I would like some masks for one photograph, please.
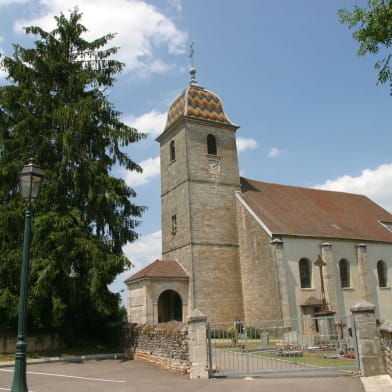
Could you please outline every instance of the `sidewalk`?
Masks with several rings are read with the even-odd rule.
[[[392,392],[392,378],[388,375],[382,375],[378,376],[366,377],[361,377],[361,379],[365,392]]]

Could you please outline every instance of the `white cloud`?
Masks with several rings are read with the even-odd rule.
[[[160,175],[160,156],[153,158],[149,158],[139,163],[143,170],[143,172],[139,173],[132,171],[125,171],[125,182],[130,186],[136,186],[145,185],[151,181],[154,178]]]
[[[3,79],[5,79],[7,75],[6,71],[1,67],[1,64],[0,66],[0,80]],[[4,54],[4,50],[0,47],[0,60],[1,62],[1,58]],[[3,40],[3,37],[0,36],[0,42],[4,41]]]
[[[115,293],[122,292],[121,296],[125,305],[126,302],[126,287],[124,283],[126,279],[146,266],[157,259],[161,259],[162,247],[162,237],[161,230],[153,233],[145,235],[135,242],[127,243],[123,248],[124,255],[132,262],[133,266],[130,270],[127,270],[117,276],[114,282],[109,287],[110,290]]]
[[[368,169],[364,169],[359,177],[352,177],[348,175],[341,176],[334,180],[327,180],[324,184],[316,185],[315,188],[329,190],[342,191],[351,193],[364,194],[376,202],[389,211],[392,211],[392,164],[383,164],[374,170]]]
[[[181,13],[182,9],[182,5],[181,0],[169,0],[169,4],[179,13]]]
[[[285,150],[274,147],[272,147],[267,156],[267,157],[272,158],[276,158],[282,155],[285,151]]]
[[[236,140],[238,152],[242,152],[246,150],[252,149],[256,149],[258,146],[258,144],[256,140],[251,138],[246,138],[238,137]]]
[[[55,28],[55,22],[53,17],[61,12],[68,16],[68,11],[76,6],[83,15],[81,23],[89,30],[84,37],[88,39],[94,39],[108,33],[117,33],[116,37],[109,42],[109,46],[119,46],[118,59],[126,64],[125,71],[131,71],[139,77],[144,77],[152,73],[163,73],[172,67],[157,56],[156,49],[166,46],[169,53],[176,55],[184,52],[187,37],[186,33],[178,29],[171,20],[161,13],[152,5],[140,0],[92,0],[80,0],[73,2],[69,0],[38,0],[39,6],[38,10],[45,13],[40,17],[28,20],[17,20],[14,26],[16,31],[21,32],[23,26],[37,25],[48,31]]]
[[[25,3],[31,1],[29,0],[0,0],[0,6],[1,6],[17,3]]]
[[[153,261],[162,257],[162,231],[156,231],[158,232],[151,233],[141,237],[140,239],[132,243],[128,243],[123,247],[123,251],[126,257],[131,261],[134,266],[132,269],[132,273],[134,273],[145,267],[145,266]]]
[[[8,75],[8,72],[0,65],[0,80],[5,80]],[[3,48],[0,47],[0,62],[5,52],[3,49]],[[0,42],[3,42],[4,40],[4,39],[1,35],[0,37]],[[1,2],[0,4],[1,6]]]
[[[139,131],[145,133],[155,136],[157,136],[163,132],[167,117],[167,113],[163,113],[153,110],[138,117],[136,117],[131,115],[124,118],[124,121],[126,124],[135,128]]]

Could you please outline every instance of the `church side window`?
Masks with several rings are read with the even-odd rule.
[[[170,143],[170,161],[174,161],[176,159],[175,144],[174,140],[173,139]]]
[[[301,259],[299,262],[299,271],[301,288],[311,288],[311,266],[309,260],[305,259]]]
[[[171,218],[171,234],[174,235],[177,233],[177,220],[176,215],[173,215]]]
[[[207,150],[209,155],[217,155],[216,137],[214,135],[210,134],[208,134],[207,137]]]
[[[341,288],[346,288],[350,287],[350,266],[347,260],[343,259],[339,262],[340,279],[341,283]]]
[[[387,268],[385,263],[383,260],[379,260],[377,264],[377,271],[378,277],[379,287],[387,287],[388,282],[387,279]]]

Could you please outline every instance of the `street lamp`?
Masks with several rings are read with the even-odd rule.
[[[11,392],[27,392],[26,373],[26,348],[27,344],[25,340],[27,319],[27,291],[28,271],[32,210],[32,206],[37,199],[41,182],[44,176],[39,166],[32,158],[27,163],[23,168],[19,176],[19,183],[22,199],[26,204],[24,233],[23,252],[21,278],[21,282],[19,304],[18,330],[15,357],[15,364],[13,382]]]

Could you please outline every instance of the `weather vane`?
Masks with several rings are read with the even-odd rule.
[[[193,41],[190,45],[190,52],[189,56],[191,60],[191,67],[194,68],[193,58],[194,54],[194,43]]]
[[[196,70],[194,67],[193,59],[194,55],[194,42],[192,42],[190,46],[190,52],[189,56],[191,61],[191,67],[190,71],[191,79],[190,84],[194,86],[198,85],[197,84],[196,75]]]

